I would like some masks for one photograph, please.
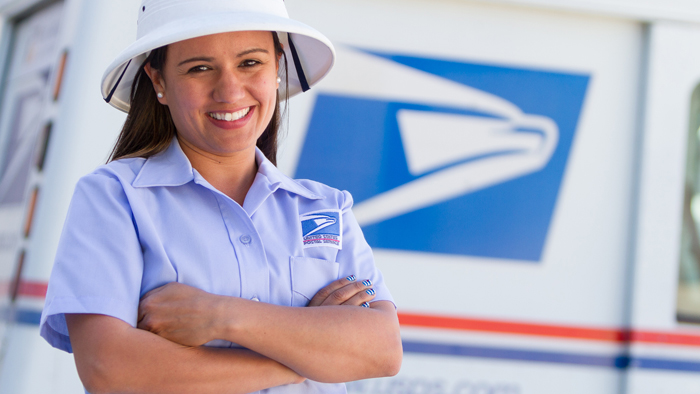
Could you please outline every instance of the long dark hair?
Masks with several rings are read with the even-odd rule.
[[[131,104],[126,120],[108,161],[116,160],[121,158],[140,157],[147,158],[165,150],[177,134],[169,108],[158,101],[153,85],[144,68],[148,64],[154,69],[161,72],[165,63],[167,54],[167,46],[154,49],[141,65],[134,79],[131,90]],[[278,91],[274,112],[271,121],[257,141],[256,145],[271,162],[276,165],[276,161],[278,146],[278,136],[282,115],[280,109],[280,96]],[[283,57],[285,81],[288,87],[287,66],[287,59],[276,32],[272,32],[276,57]]]

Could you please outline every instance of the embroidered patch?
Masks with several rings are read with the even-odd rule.
[[[324,246],[342,249],[342,215],[340,210],[323,210],[304,214],[300,216],[304,248],[317,247]]]

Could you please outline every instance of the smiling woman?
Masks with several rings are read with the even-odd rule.
[[[197,95],[188,95],[188,103],[168,102],[165,91],[165,66],[169,67],[174,99],[174,89],[207,89],[211,94],[205,97],[217,102],[219,108],[230,107],[231,94],[240,94],[255,82],[249,78],[272,72],[272,76],[266,74],[262,81],[264,85],[253,92],[260,94],[261,88],[267,88],[268,99],[274,100],[270,118],[266,123],[262,136],[258,136],[256,144],[270,161],[276,164],[277,141],[277,129],[280,121],[278,88],[281,80],[278,76],[280,61],[286,71],[287,59],[276,33],[256,31],[252,32],[235,32],[199,37],[154,49],[144,61],[133,82],[132,107],[138,110],[131,110],[112,155],[112,160],[127,157],[147,157],[165,150],[175,134],[176,126],[181,138],[188,128],[182,123],[177,127],[174,122],[185,122],[179,117],[188,111],[185,107],[182,112],[174,106],[180,104],[193,105],[191,98],[201,97]],[[247,107],[231,113],[216,109],[206,113],[206,117],[219,129],[237,129],[241,127],[239,121],[256,108]],[[239,91],[227,91],[231,86],[222,85],[222,77],[226,78],[229,70],[247,84],[233,87]],[[269,82],[277,78],[274,88]],[[155,118],[159,127],[152,127]],[[215,144],[213,150],[221,148]],[[250,124],[249,128],[260,124]],[[211,54],[204,57],[201,53]]]
[[[278,56],[270,32],[251,32],[233,32],[195,38],[171,44],[162,70],[157,70],[146,64],[145,69],[153,83],[155,91],[162,93],[161,104],[169,107],[180,140],[186,148],[198,154],[207,153],[222,157],[230,157],[243,152],[253,153],[256,142],[271,120],[277,104],[276,82],[280,52]]]
[[[111,64],[103,80],[103,95],[110,104],[129,113],[109,163],[81,179],[74,194],[54,266],[41,323],[41,333],[54,347],[74,353],[80,377],[89,393],[133,392],[140,393],[306,392],[345,393],[344,381],[397,374],[402,354],[395,306],[352,213],[352,196],[316,182],[290,180],[275,167],[280,100],[309,88],[327,74],[334,60],[332,45],[319,32],[288,18],[282,0],[186,0],[180,1],[144,0],[139,21],[139,38]],[[287,58],[293,59],[294,69],[287,70]]]
[[[256,171],[252,165],[256,145],[272,163],[276,164],[278,126],[280,122],[278,87],[279,62],[283,58],[286,69],[286,57],[276,33],[260,31],[242,31],[197,37],[156,49],[144,62],[142,69],[135,79],[133,105],[112,156],[112,160],[127,157],[148,157],[167,149],[176,133],[181,148],[196,168],[219,189],[242,205],[247,185],[232,184],[228,175],[218,176],[220,172],[245,171],[239,179],[250,187]],[[162,127],[153,127],[154,117]],[[242,168],[241,161],[251,164]],[[141,108],[152,109],[145,112]]]

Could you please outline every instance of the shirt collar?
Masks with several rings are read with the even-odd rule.
[[[189,160],[182,150],[177,138],[173,138],[171,143],[166,150],[148,158],[132,183],[134,187],[179,186],[194,180],[196,170],[193,169]],[[256,161],[258,165],[258,175],[255,180],[265,181],[271,193],[280,188],[309,199],[324,199],[324,197],[316,194],[284,174],[266,158],[264,154],[256,146]]]
[[[306,198],[315,200],[324,199],[325,197],[314,193],[296,181],[283,174],[275,165],[270,162],[260,149],[256,148],[256,159],[258,166],[258,174],[264,176],[267,180],[273,192],[278,188],[280,188],[292,193],[302,196]]]
[[[138,187],[177,186],[186,184],[194,179],[194,171],[189,160],[181,149],[177,138],[173,138],[169,146],[166,150],[148,158],[134,180],[131,186]]]

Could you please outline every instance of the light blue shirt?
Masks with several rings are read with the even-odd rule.
[[[335,279],[355,274],[359,280],[370,279],[377,294],[374,300],[394,301],[374,263],[373,256],[351,211],[352,201],[350,194],[310,180],[293,180],[285,176],[257,150],[258,172],[242,206],[210,185],[191,165],[175,138],[167,150],[148,159],[138,158],[117,160],[99,168],[78,182],[67,216],[51,277],[40,325],[41,335],[53,346],[68,352],[72,350],[63,313],[109,314],[136,327],[139,300],[146,292],[171,282],[180,282],[215,294],[239,297],[278,305],[304,307],[315,293]],[[345,386],[308,381],[303,384],[278,387],[264,391],[271,393],[345,393]],[[230,346],[228,342],[216,341],[215,346]]]

